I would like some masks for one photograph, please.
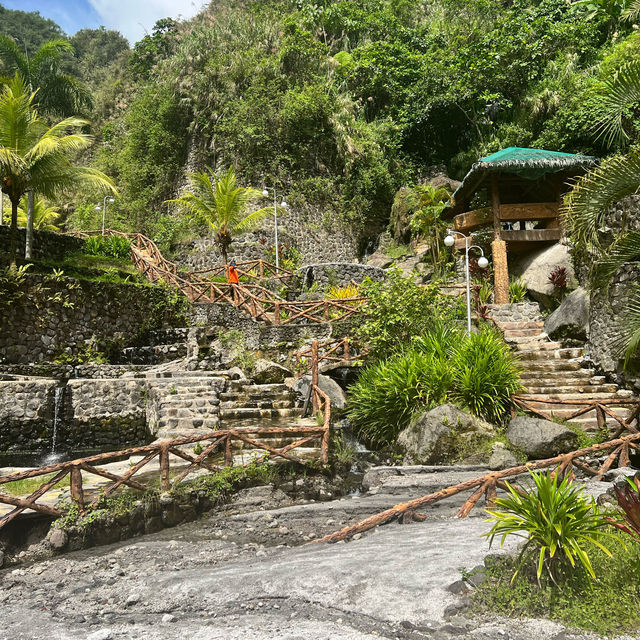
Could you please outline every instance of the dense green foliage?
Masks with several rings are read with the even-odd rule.
[[[517,0],[502,4],[487,0],[422,0],[412,3],[389,0],[365,0],[355,3],[338,0],[252,0],[247,3],[225,0],[184,23],[165,18],[130,51],[118,34],[104,30],[83,30],[70,40],[76,49],[68,67],[91,86],[98,139],[91,162],[116,178],[123,195],[110,211],[114,226],[145,231],[167,242],[184,233],[184,226],[164,203],[182,186],[185,169],[234,165],[241,185],[276,186],[294,208],[307,213],[312,221],[342,219],[365,235],[378,232],[387,224],[394,196],[401,186],[419,183],[428,166],[443,162],[459,178],[479,156],[511,144],[599,154],[609,152],[602,139],[595,139],[592,128],[603,108],[599,93],[616,68],[638,57],[639,37],[616,3],[569,3],[564,0]],[[85,206],[96,197],[87,191],[77,195],[78,216],[71,220],[77,226],[90,222]],[[633,138],[636,128],[634,117],[625,118],[625,129]],[[37,23],[43,35],[48,27],[29,13],[22,16]],[[612,152],[630,142],[619,140]]]
[[[510,396],[519,389],[519,373],[512,354],[499,335],[489,328],[468,337],[458,328],[434,322],[429,330],[420,337],[416,337],[400,351],[365,368],[357,382],[350,389],[349,416],[354,426],[365,440],[377,446],[392,444],[398,435],[418,413],[448,401],[453,401],[480,417],[498,423],[503,421],[508,412]]]
[[[498,509],[489,511],[490,519],[495,524],[485,536],[492,543],[497,536],[503,544],[508,536],[513,535],[526,539],[518,558],[514,579],[527,561],[536,567],[536,576],[539,581],[544,571],[555,584],[574,571],[580,564],[592,578],[596,577],[586,548],[588,544],[594,545],[610,556],[609,550],[599,541],[603,536],[612,534],[603,530],[609,525],[593,500],[585,497],[581,488],[568,477],[560,479],[555,471],[530,472],[534,484],[523,491],[507,484],[508,492],[506,496],[497,498],[495,502]]]
[[[402,277],[398,272],[392,272],[384,282],[375,282],[365,281],[361,288],[361,294],[367,297],[364,319],[357,332],[359,337],[368,345],[373,356],[383,358],[402,348],[414,338],[421,336],[443,323],[449,323],[464,317],[463,301],[459,298],[443,296],[435,284],[425,287],[417,285],[410,279]]]
[[[28,55],[32,55],[44,44],[49,41],[63,38],[64,34],[61,28],[52,20],[43,17],[37,12],[27,12],[8,9],[0,5],[0,33],[14,38],[21,46],[22,50],[26,51]]]
[[[640,598],[640,545],[625,546],[625,536],[621,533],[619,538],[608,543],[613,558],[594,545],[586,543],[585,551],[589,556],[597,581],[593,580],[583,567],[579,566],[556,585],[543,574],[539,584],[535,577],[535,568],[531,567],[511,580],[518,561],[514,556],[505,556],[491,564],[488,570],[488,578],[475,592],[473,596],[475,611],[484,613],[488,611],[513,618],[523,617],[532,618],[544,617],[554,619],[567,625],[609,635],[625,633],[637,634],[639,629],[637,610],[637,604]]]

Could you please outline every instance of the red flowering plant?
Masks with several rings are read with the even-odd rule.
[[[636,475],[633,479],[626,477],[626,483],[623,487],[615,486],[614,489],[620,510],[618,518],[607,518],[607,521],[613,526],[630,535],[640,542],[640,478]]]

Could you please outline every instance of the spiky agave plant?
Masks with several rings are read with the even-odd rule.
[[[600,538],[615,534],[606,531],[607,519],[601,515],[594,501],[585,497],[581,488],[571,482],[568,476],[559,481],[557,472],[549,471],[545,473],[530,471],[533,485],[522,492],[507,482],[508,496],[496,499],[495,503],[500,510],[488,511],[493,526],[489,532],[483,535],[492,544],[495,538],[499,536],[502,546],[507,537],[512,535],[526,539],[517,559],[512,582],[529,560],[534,559],[538,582],[544,571],[556,585],[566,572],[580,564],[592,578],[597,579],[587,551],[589,545],[594,545],[611,557],[610,551],[601,543]]]

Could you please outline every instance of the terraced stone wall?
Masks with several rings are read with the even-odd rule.
[[[85,240],[75,237],[47,231],[34,230],[33,258],[36,260],[45,259],[62,260],[66,255],[74,253],[81,252],[84,246]],[[10,228],[6,225],[0,225],[0,255],[9,253],[10,239]],[[18,228],[18,247],[16,255],[20,256],[24,256],[26,230],[23,228]]]
[[[149,329],[158,328],[178,318],[179,310],[168,301],[164,289],[137,285],[75,280],[70,278],[57,279],[39,275],[28,275],[17,291],[8,297],[0,297],[0,313],[3,318],[3,327],[0,333],[0,363],[9,364],[72,360],[80,354],[89,360],[93,352],[104,352],[119,345],[129,344]]]

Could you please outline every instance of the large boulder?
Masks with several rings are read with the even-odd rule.
[[[330,377],[320,374],[318,378],[318,387],[330,398],[332,410],[334,409],[338,412],[345,411],[347,404],[346,394],[338,384]],[[308,393],[311,380],[311,375],[305,375],[294,382],[293,390],[300,394],[302,398],[306,398]]]
[[[466,444],[484,439],[491,439],[495,434],[494,428],[488,423],[452,405],[441,405],[425,413],[416,421],[400,433],[397,442],[404,455],[404,464],[437,464],[450,462],[459,459],[461,451],[470,449]]]
[[[286,378],[292,376],[293,374],[290,370],[272,361],[264,359],[258,359],[255,364],[251,377],[256,383],[260,384],[283,383]]]
[[[561,304],[547,319],[544,326],[544,330],[551,338],[572,338],[583,341],[587,339],[589,326],[589,306],[590,302],[588,293],[584,288],[580,287],[565,298]]]
[[[511,444],[525,453],[530,459],[542,459],[551,457],[574,450],[578,448],[578,436],[567,427],[547,420],[526,416],[518,416],[510,421],[506,435]]]
[[[575,275],[570,255],[567,246],[558,243],[553,245],[511,260],[509,265],[511,274],[516,277],[521,277],[526,284],[528,292],[533,298],[547,306],[551,304],[553,297],[557,292],[554,286],[549,281],[550,274],[557,268],[562,268],[566,269],[567,283],[575,282]]]

